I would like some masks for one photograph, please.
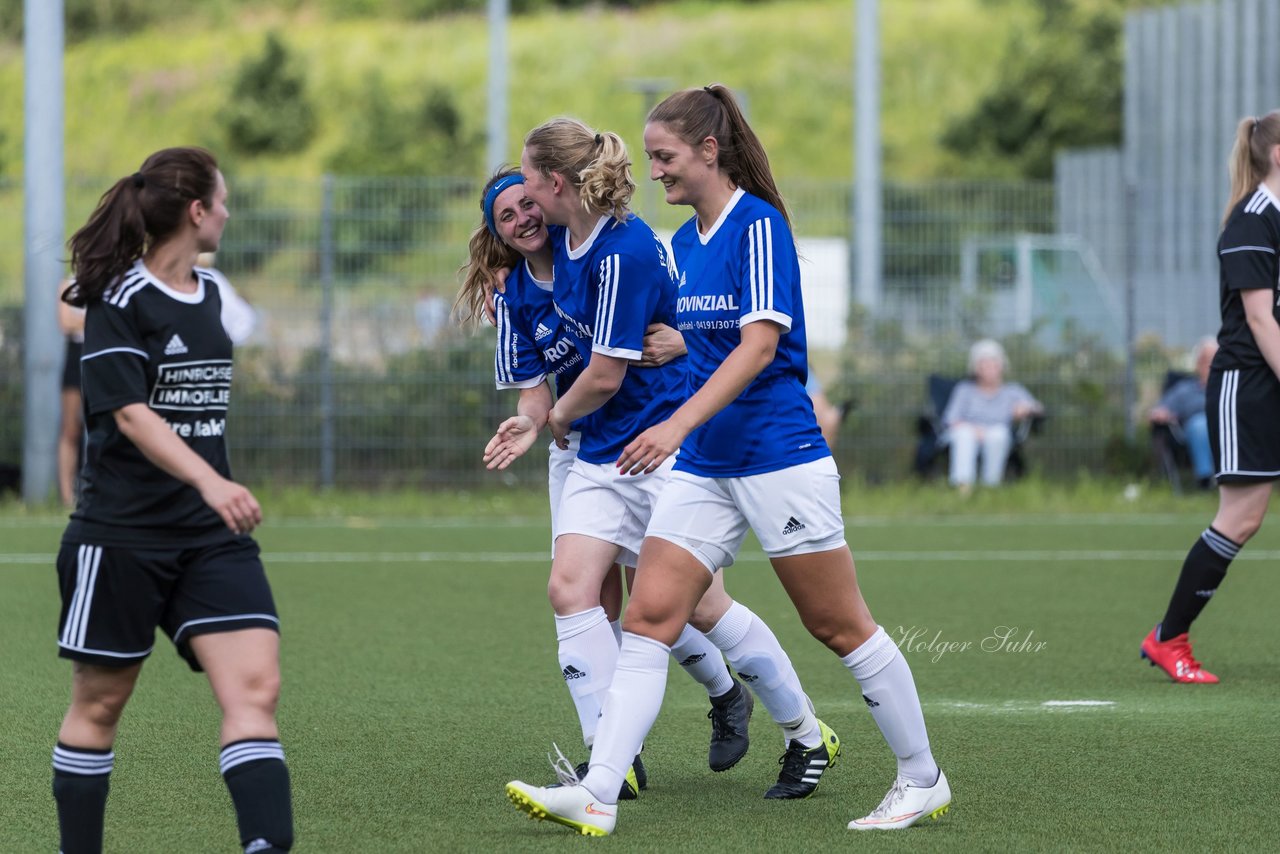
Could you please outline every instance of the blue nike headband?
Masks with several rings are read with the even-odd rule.
[[[482,204],[483,215],[488,229],[495,237],[499,236],[496,230],[493,208],[497,198],[505,189],[515,185],[524,183],[524,175],[517,174],[505,177],[499,180],[485,193]]]

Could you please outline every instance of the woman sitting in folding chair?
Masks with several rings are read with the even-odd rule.
[[[972,489],[978,470],[978,460],[981,455],[981,477],[984,485],[995,486],[1002,482],[1008,457],[1013,444],[1013,423],[1043,413],[1043,406],[1022,385],[1003,380],[1008,361],[1000,343],[984,338],[972,345],[969,355],[969,370],[972,377],[958,383],[949,400],[942,418],[950,448],[950,483],[966,493]]]

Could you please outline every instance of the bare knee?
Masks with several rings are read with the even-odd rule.
[[[598,583],[588,585],[579,580],[571,579],[553,572],[548,582],[547,593],[549,601],[555,613],[562,616],[578,613],[601,605],[601,589]],[[617,608],[622,609],[620,600]]]
[[[69,714],[75,716],[85,723],[100,730],[114,730],[118,725],[131,691],[97,692],[90,696],[73,697]]]

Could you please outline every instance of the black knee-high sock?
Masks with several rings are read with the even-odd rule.
[[[56,801],[60,832],[60,851],[64,854],[98,854],[102,851],[104,817],[109,788],[109,777],[113,767],[114,751],[72,747],[58,741],[53,752],[53,795]]]
[[[1206,529],[1189,551],[1184,563],[1159,632],[1159,640],[1166,641],[1188,631],[1192,622],[1196,619],[1223,580],[1231,562],[1242,547],[1211,527]]]
[[[241,843],[246,854],[262,852],[289,851],[293,843],[293,828],[289,777],[282,748],[277,740],[239,740],[225,746],[220,753],[220,768],[235,807]]]

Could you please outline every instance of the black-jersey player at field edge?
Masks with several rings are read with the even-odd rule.
[[[222,712],[219,765],[235,808],[241,844],[246,852],[288,851],[293,840],[290,786],[275,718],[280,684],[278,618],[256,544],[250,534],[262,520],[260,505],[248,489],[232,481],[224,437],[232,376],[232,344],[221,322],[221,299],[213,272],[195,266],[198,253],[216,251],[228,216],[226,183],[212,154],[199,148],[169,148],[150,155],[138,171],[118,181],[105,193],[87,223],[68,241],[75,281],[62,298],[86,309],[81,381],[88,440],[81,495],[62,539],[57,566],[62,597],[58,654],[73,661],[71,700],[53,754],[53,784],[64,854],[100,851],[115,737],[121,716],[160,626],[193,670],[205,672]]]
[[[1187,554],[1163,620],[1142,640],[1141,655],[1181,684],[1217,684],[1218,677],[1204,669],[1192,653],[1188,630],[1223,581],[1233,559],[1263,523],[1275,480],[1280,477],[1280,376],[1280,170],[1280,111],[1272,111],[1261,118],[1247,117],[1239,123],[1229,163],[1231,190],[1218,245],[1221,327],[1206,389],[1206,413],[1219,493],[1219,508],[1211,525],[1198,538]]]

